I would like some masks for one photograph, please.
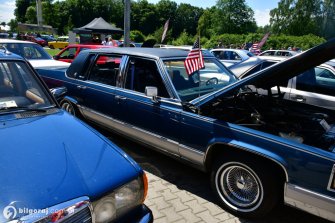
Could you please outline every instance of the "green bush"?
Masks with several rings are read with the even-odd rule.
[[[303,50],[306,50],[327,41],[323,38],[310,34],[308,35],[300,36],[274,35],[270,35],[265,45],[263,45],[262,50],[266,50],[271,48],[276,49],[286,49],[289,47],[297,47]],[[221,44],[221,47],[230,48],[242,48],[247,43],[253,43],[259,41],[263,38],[264,34],[258,33],[252,33],[248,34],[224,34],[217,36],[213,36],[209,39],[202,37],[200,42],[202,47],[209,49],[217,47]],[[172,45],[192,45],[194,41],[195,37],[190,36],[184,31],[178,38],[172,41]]]

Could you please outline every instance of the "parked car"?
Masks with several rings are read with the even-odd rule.
[[[287,50],[267,50],[265,51],[260,53],[258,56],[277,56],[288,57],[293,56],[298,54],[298,52],[297,51]]]
[[[45,40],[47,43],[48,46],[48,42],[55,41],[57,40],[51,35],[41,35],[41,38]]]
[[[68,93],[61,103],[63,108],[76,115],[110,129],[149,146],[200,169],[211,173],[211,184],[222,207],[235,214],[246,217],[260,217],[270,212],[277,203],[284,202],[295,207],[330,220],[335,220],[335,111],[283,99],[280,93],[271,95],[270,89],[317,65],[335,57],[335,39],[322,45],[249,77],[239,80],[220,62],[211,54],[204,53],[204,68],[187,76],[184,65],[188,51],[151,48],[117,48],[90,50],[82,51],[66,71],[59,70],[47,71],[42,69],[38,71],[49,87],[64,86],[68,89]],[[257,92],[268,90],[268,95]]]
[[[74,59],[82,50],[93,49],[105,48],[114,47],[114,46],[95,45],[76,44],[71,44],[58,53],[58,54],[52,57],[56,60],[71,63]]]
[[[48,54],[44,48],[37,44],[32,42],[19,40],[5,39],[0,39],[0,46],[6,47],[6,49],[25,58],[26,59],[31,63],[34,68],[49,67],[47,68],[63,67],[67,67],[70,65],[67,63],[55,60]]]
[[[54,41],[52,41],[48,42],[48,45],[50,49],[62,49],[68,46],[69,44],[69,37],[67,36],[60,36]]]
[[[283,95],[284,99],[290,100],[302,103],[310,104],[335,110],[335,66],[331,66],[333,62],[329,61],[320,65],[305,71],[299,75],[294,77],[280,84],[280,91]],[[266,68],[276,63],[283,61],[288,58],[282,57],[277,57],[266,56],[240,63],[230,68],[232,72],[240,78],[244,78],[256,72]],[[274,87],[271,93],[278,93],[278,89]]]
[[[43,39],[39,37],[29,36],[28,35],[26,40],[37,43],[38,44],[43,47],[46,46],[47,46],[47,42]]]
[[[214,55],[216,57],[227,67],[229,67],[235,64],[240,63],[247,60],[251,57],[254,57],[255,55],[249,51],[240,49],[231,49],[217,48],[219,49],[214,49],[210,50]]]
[[[98,132],[61,109],[55,99],[29,63],[21,57],[4,50],[0,50],[0,137],[1,143],[0,152],[1,190],[0,207],[1,213],[0,222],[135,222],[152,222],[152,212],[143,204],[147,191],[147,180],[144,172],[132,159],[119,148]],[[59,97],[65,92],[65,88],[52,89],[55,96]]]
[[[7,33],[0,33],[0,37],[2,40],[2,38],[6,39],[9,38],[9,34]]]

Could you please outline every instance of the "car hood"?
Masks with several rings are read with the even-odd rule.
[[[65,62],[59,61],[52,59],[45,59],[41,60],[37,59],[31,59],[33,60],[29,60],[29,61],[34,68],[41,68],[64,67],[69,67],[70,65],[70,64]]]
[[[254,85],[258,88],[268,89],[281,83],[309,69],[335,58],[335,38],[325,43],[310,49],[300,54],[298,54],[286,60],[269,67],[234,83],[226,87],[207,95],[198,98],[190,102],[195,106],[200,107],[215,100],[225,94],[229,94],[234,91],[238,91],[242,86],[247,85]]]
[[[142,171],[136,163],[117,147],[94,130],[75,118],[60,110],[56,114],[22,119],[0,117],[0,192],[0,222],[4,222],[2,211],[7,206],[13,202],[18,203],[20,208],[42,209],[82,196],[87,196],[93,200],[135,178]]]

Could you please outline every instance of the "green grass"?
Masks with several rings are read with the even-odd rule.
[[[44,49],[52,56],[53,56],[60,52],[60,50],[58,49]]]

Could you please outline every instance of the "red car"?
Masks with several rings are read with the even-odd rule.
[[[114,46],[96,45],[91,45],[77,44],[73,44],[71,45],[70,45],[65,48],[56,55],[53,58],[56,60],[58,60],[66,62],[71,63],[74,59],[79,53],[80,51],[89,49],[108,48],[114,47]]]
[[[26,36],[26,40],[37,43],[38,44],[42,46],[42,47],[47,46],[47,41],[46,41],[43,39],[39,37],[30,36]]]

